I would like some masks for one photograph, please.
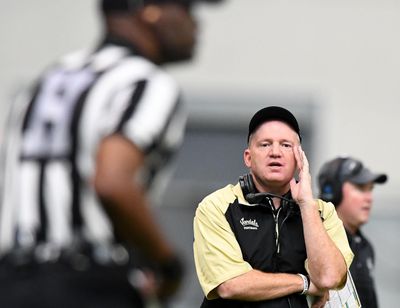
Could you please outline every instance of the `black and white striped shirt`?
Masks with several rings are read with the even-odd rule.
[[[108,41],[94,52],[81,51],[67,56],[44,73],[32,93],[19,99],[11,116],[5,148],[3,191],[0,207],[0,255],[18,246],[31,247],[44,243],[60,249],[69,246],[77,233],[91,243],[114,243],[114,237],[111,224],[100,203],[90,182],[94,174],[96,150],[102,138],[116,132],[123,135],[147,154],[146,165],[142,176],[149,190],[171,156],[181,144],[187,115],[179,99],[179,89],[171,77],[152,63],[122,45]]]

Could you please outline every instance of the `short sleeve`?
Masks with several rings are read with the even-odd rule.
[[[172,78],[163,72],[157,71],[146,79],[138,81],[134,86],[129,98],[129,102],[123,111],[116,129],[137,146],[145,152],[149,152],[153,148],[158,146],[162,142],[164,147],[177,147],[182,141],[184,129],[186,122],[186,113],[180,99],[180,92],[178,86]]]
[[[198,205],[194,219],[194,257],[198,279],[205,295],[209,299],[213,299],[218,296],[212,291],[223,282],[229,279],[236,277],[253,269],[248,262],[244,262],[240,247],[224,215],[228,204],[225,205],[221,199],[216,198],[212,200],[207,199]]]
[[[318,200],[318,204],[323,220],[323,225],[329,236],[333,241],[342,254],[346,262],[347,267],[349,268],[354,256],[349,244],[345,230],[342,222],[338,216],[334,207],[333,203],[327,203],[321,200]]]

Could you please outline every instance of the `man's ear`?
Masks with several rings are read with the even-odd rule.
[[[150,24],[154,24],[158,22],[161,17],[162,13],[162,10],[160,6],[154,5],[146,5],[141,11],[140,15],[142,20],[146,23]]]
[[[243,156],[244,162],[247,168],[250,168],[251,164],[251,156],[250,151],[248,148],[244,150]]]

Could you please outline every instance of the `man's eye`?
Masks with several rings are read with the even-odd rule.
[[[261,143],[261,146],[264,147],[269,147],[270,145],[270,143]]]
[[[293,147],[292,144],[286,143],[285,142],[282,146],[285,148],[292,148]]]

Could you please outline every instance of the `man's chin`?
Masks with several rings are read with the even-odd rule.
[[[166,63],[164,64],[171,63],[183,63],[193,59],[194,57],[194,53],[193,51],[189,51],[185,53],[168,52],[164,52],[163,59],[162,63]]]
[[[286,179],[285,178],[282,174],[273,174],[267,177],[267,179],[268,181],[273,182],[280,182],[282,183],[290,181]]]

